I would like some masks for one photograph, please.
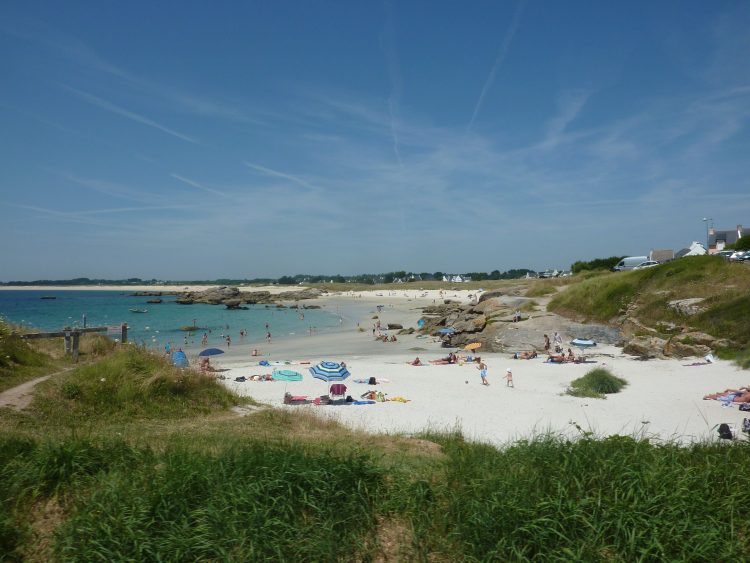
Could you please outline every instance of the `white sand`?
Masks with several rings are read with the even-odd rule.
[[[715,436],[714,426],[725,421],[739,426],[745,414],[734,405],[725,409],[719,402],[701,400],[705,394],[750,384],[750,373],[723,361],[701,366],[685,366],[699,359],[638,361],[612,346],[600,346],[587,356],[597,364],[547,364],[542,357],[531,360],[511,360],[507,354],[480,354],[488,365],[490,386],[482,386],[476,364],[408,366],[417,354],[425,362],[448,354],[429,338],[401,335],[396,343],[375,342],[370,330],[376,303],[386,305],[380,317],[383,322],[400,322],[405,326],[415,326],[422,306],[432,302],[434,292],[398,292],[358,293],[354,296],[340,294],[317,300],[331,310],[334,303],[348,318],[342,333],[276,340],[262,347],[263,359],[292,361],[292,365],[280,367],[302,372],[302,382],[234,382],[235,377],[269,373],[274,369],[257,365],[260,358],[250,357],[250,346],[233,346],[229,353],[211,359],[215,366],[227,369],[224,382],[230,388],[268,405],[295,410],[306,409],[349,426],[373,432],[413,434],[428,429],[450,430],[457,427],[470,439],[498,444],[548,431],[579,435],[575,425],[601,436],[614,434],[641,435],[688,442]],[[283,406],[284,391],[313,398],[328,391],[325,383],[308,375],[306,361],[313,365],[322,360],[345,361],[352,375],[345,383],[355,400],[369,388],[411,400],[407,403],[389,402],[358,406]],[[630,383],[623,391],[604,400],[576,398],[563,394],[570,381],[603,364]],[[374,387],[352,381],[373,376],[391,381]],[[507,388],[503,379],[506,367],[513,369],[515,388]],[[467,300],[469,292],[449,292],[445,297]],[[367,331],[356,331],[356,321]]]

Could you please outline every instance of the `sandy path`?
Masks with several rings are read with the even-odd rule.
[[[20,410],[28,407],[32,400],[33,396],[33,390],[36,385],[52,377],[72,370],[75,367],[70,367],[54,373],[38,377],[34,379],[0,393],[0,408],[5,407],[15,408]]]

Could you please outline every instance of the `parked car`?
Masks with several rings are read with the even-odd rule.
[[[657,266],[660,264],[658,261],[644,261],[639,264],[632,269],[636,270],[643,269],[652,267]]]
[[[648,256],[631,256],[622,259],[619,263],[612,268],[613,271],[622,271],[629,270],[633,269],[640,264],[648,260]]]
[[[750,259],[750,251],[736,251],[729,256],[729,260],[732,262],[737,262],[744,261]]]
[[[720,257],[725,259],[729,259],[730,257],[734,252],[735,251],[729,250],[724,250],[713,253],[712,256]]]

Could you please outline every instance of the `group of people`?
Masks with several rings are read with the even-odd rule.
[[[546,353],[550,353],[550,348],[553,343],[555,352],[559,354],[563,352],[562,338],[560,334],[555,330],[552,344],[547,334],[544,334],[544,349]]]
[[[570,347],[567,350],[567,355],[563,353],[557,354],[549,354],[546,362],[551,363],[565,363],[574,362],[574,363],[579,361],[575,356]]]

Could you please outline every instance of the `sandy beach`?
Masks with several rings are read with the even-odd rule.
[[[468,439],[499,444],[551,431],[571,436],[590,431],[600,436],[617,434],[636,435],[686,442],[715,437],[715,425],[725,421],[739,426],[746,415],[735,406],[723,407],[720,402],[702,400],[703,395],[750,384],[750,374],[723,360],[707,365],[690,365],[702,359],[637,360],[614,346],[598,346],[587,353],[589,364],[546,364],[543,356],[530,360],[512,360],[508,354],[478,352],[488,366],[489,387],[482,385],[476,364],[432,365],[427,362],[446,356],[448,351],[432,338],[403,335],[395,342],[383,343],[372,338],[372,317],[377,314],[382,322],[415,326],[423,307],[439,297],[437,292],[411,291],[335,293],[315,301],[327,309],[340,311],[345,322],[340,333],[302,336],[278,339],[259,348],[263,357],[251,357],[251,345],[234,345],[224,354],[211,359],[227,387],[272,407],[307,410],[369,432],[414,434],[427,429],[447,430],[460,429]],[[409,402],[389,401],[366,405],[283,405],[284,392],[313,398],[328,392],[325,382],[311,377],[307,368],[323,360],[345,361],[352,375],[345,382],[349,395],[356,399],[370,389],[384,392],[388,398],[402,397]],[[606,400],[570,397],[564,393],[570,382],[597,366],[605,366],[630,383],[621,393],[608,396]],[[235,382],[236,377],[268,374],[274,369],[291,369],[304,374],[300,382],[249,381]],[[471,299],[469,291],[450,291],[443,297],[466,301]],[[372,377],[389,380],[374,387],[354,381]],[[512,368],[515,388],[507,388],[504,378],[506,368]],[[284,362],[283,366],[261,367],[258,361]],[[417,355],[426,365],[418,367],[409,364]],[[377,312],[376,305],[383,305],[381,314]]]

